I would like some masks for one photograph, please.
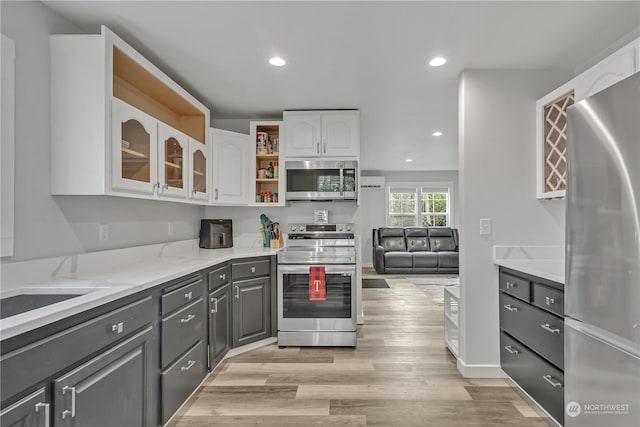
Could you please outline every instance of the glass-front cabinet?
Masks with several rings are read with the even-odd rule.
[[[159,194],[166,196],[186,197],[187,193],[187,183],[188,147],[189,141],[187,136],[178,131],[160,123],[159,134],[160,132],[159,156],[160,162],[158,170],[160,187]]]
[[[117,189],[148,193],[153,195],[157,182],[156,177],[157,121],[146,114],[122,102],[114,100],[113,109],[113,135],[114,139],[113,150],[113,187]]]
[[[207,146],[191,139],[190,144],[190,160],[192,165],[191,172],[191,184],[189,197],[193,199],[208,201],[210,192],[207,179],[209,175]]]

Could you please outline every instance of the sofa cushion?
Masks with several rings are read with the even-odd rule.
[[[449,251],[451,252],[455,251],[456,247],[453,237],[429,237],[431,251],[436,252]]]
[[[412,252],[413,258],[413,267],[417,269],[422,268],[436,268],[438,265],[438,254],[433,252]]]
[[[405,228],[405,238],[408,252],[421,251],[429,251],[429,243],[427,238],[428,230],[424,227],[415,227],[411,228]]]
[[[379,243],[383,248],[385,252],[392,251],[406,251],[406,245],[404,237],[404,230],[402,227],[392,228],[379,228]]]
[[[438,269],[454,269],[459,267],[459,256],[458,252],[452,252],[445,251],[437,253],[438,263]]]
[[[385,269],[390,268],[412,268],[413,265],[412,254],[408,252],[389,251],[384,254]]]
[[[453,233],[451,228],[447,227],[431,227],[428,229],[429,237],[453,237]]]

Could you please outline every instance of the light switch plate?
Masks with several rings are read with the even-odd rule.
[[[99,241],[107,241],[109,238],[109,228],[108,224],[100,224],[99,227]]]
[[[491,219],[487,218],[483,218],[481,219],[480,220],[480,235],[490,235],[491,233]]]

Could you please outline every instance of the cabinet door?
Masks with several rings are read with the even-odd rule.
[[[230,205],[247,205],[249,201],[249,157],[250,137],[247,135],[213,129],[211,135],[214,150],[213,169],[213,204]]]
[[[320,113],[297,112],[284,112],[284,123],[286,135],[284,147],[280,148],[285,150],[285,157],[315,157],[321,155],[321,117]]]
[[[638,45],[640,41],[638,40],[633,43],[624,47],[595,65],[577,77],[575,83],[576,102],[592,95],[620,81],[634,73],[637,69],[638,57]]]
[[[270,323],[271,319],[270,306],[270,277],[264,277],[245,281],[233,282],[234,299],[233,310],[233,345],[235,347],[257,341],[266,338],[270,336]]]
[[[190,138],[189,143],[190,151],[189,164],[190,176],[189,197],[194,200],[209,201],[210,192],[208,180],[208,177],[210,173],[210,161],[206,145],[200,143]]]
[[[4,409],[0,413],[0,425],[4,427],[40,427],[49,426],[50,408],[50,404],[47,402],[45,390],[46,389],[42,388],[37,391],[8,407]]]
[[[230,347],[231,341],[231,333],[230,329],[231,323],[231,312],[230,299],[231,285],[228,284],[209,295],[209,339],[211,368],[213,368]]]
[[[159,140],[158,155],[159,161],[158,168],[159,192],[160,196],[186,198],[187,194],[187,178],[188,162],[189,156],[188,137],[182,133],[160,122],[159,127]]]
[[[115,98],[113,104],[112,120],[113,126],[112,133],[113,137],[112,144],[113,148],[112,169],[113,178],[112,182],[114,189],[126,190],[153,194],[158,183],[157,176],[157,121],[139,110]]]
[[[341,157],[348,156],[357,156],[359,153],[359,113],[354,111],[345,112],[339,111],[334,112],[323,112],[322,117],[322,155],[327,156],[337,156]]]
[[[149,382],[152,373],[151,368],[152,361],[150,339],[152,327],[150,326],[127,340],[54,381],[54,398],[55,406],[54,425],[59,426],[90,426],[94,427],[129,426],[146,426],[152,424],[146,413],[152,403],[146,396],[152,387]]]

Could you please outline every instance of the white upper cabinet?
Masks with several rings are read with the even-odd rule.
[[[359,153],[359,111],[349,110],[338,110],[334,111],[284,111],[284,126],[286,134],[285,157],[289,158],[308,157],[357,157]]]
[[[536,189],[536,195],[538,199],[545,199],[564,198],[566,194],[566,179],[567,109],[572,105],[618,82],[640,70],[639,58],[640,52],[640,38],[625,46],[555,90],[536,101],[536,165],[537,170]]]
[[[593,95],[602,90],[626,78],[638,70],[638,56],[640,48],[640,38],[622,48],[584,72],[576,79],[575,86],[575,94],[578,101]]]
[[[210,173],[209,110],[145,58],[103,25],[100,35],[50,35],[51,73],[51,114],[52,143],[51,193],[55,195],[110,195],[114,196],[163,199],[198,204],[208,204],[210,195],[208,178]]]
[[[249,204],[249,157],[250,139],[248,135],[211,128],[211,139],[214,157],[212,174],[213,184],[212,205],[225,205],[240,206]]]

